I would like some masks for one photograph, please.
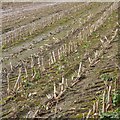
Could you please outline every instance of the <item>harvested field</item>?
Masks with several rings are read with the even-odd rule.
[[[2,86],[0,86],[0,90],[2,91],[2,98],[0,101],[0,105],[2,108],[2,112],[0,115],[4,118],[80,118],[98,118],[102,119],[109,118],[120,118],[120,98],[119,75],[120,65],[119,67],[118,40],[118,31],[119,27],[118,22],[118,3],[106,2],[96,3],[98,2],[83,3],[85,2],[78,3],[76,2],[72,3],[68,2],[58,3],[27,2],[15,3],[10,2],[6,3],[2,3],[2,35],[1,33],[2,41]]]

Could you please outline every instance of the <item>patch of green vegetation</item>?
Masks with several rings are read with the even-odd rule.
[[[89,48],[90,44],[90,42],[86,41],[84,41],[82,47],[84,49],[85,49]]]
[[[114,111],[110,111],[105,113],[101,113],[100,116],[100,120],[111,120],[120,119],[120,108],[118,108],[118,109]]]
[[[116,90],[114,94],[113,95],[113,105],[116,106],[120,106],[120,90]]]
[[[26,80],[25,82],[24,80],[23,86],[25,90],[32,87],[33,85],[34,87],[34,83],[32,81]]]
[[[103,73],[105,74],[100,75],[100,78],[105,81],[112,81],[116,80],[116,77],[108,73]]]
[[[78,115],[71,117],[74,118],[79,118],[77,119],[83,118],[83,114],[81,112],[80,114],[76,114]]]
[[[38,71],[35,76],[35,80],[39,80],[41,77],[40,73],[38,72],[40,71]]]
[[[32,70],[33,73],[35,74],[36,71],[36,74],[34,78],[34,80],[39,80],[41,77],[40,70],[35,68],[35,66]]]

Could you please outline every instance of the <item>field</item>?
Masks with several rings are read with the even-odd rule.
[[[98,118],[103,119],[120,118],[120,83],[119,72],[120,68],[119,64],[118,39],[118,30],[119,26],[118,21],[118,3],[106,2],[96,3],[76,3],[78,2],[72,3],[44,3],[38,2],[39,3],[26,2],[4,3],[2,5],[2,46],[2,85],[0,89],[2,93],[2,97],[0,101],[0,105],[2,108],[1,118],[67,118]]]

